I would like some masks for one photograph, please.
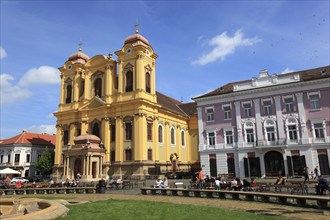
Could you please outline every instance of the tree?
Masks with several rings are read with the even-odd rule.
[[[42,176],[50,175],[52,172],[52,170],[54,162],[54,156],[53,152],[50,151],[48,147],[46,147],[41,156],[37,161],[36,164],[36,170],[40,172],[41,172]]]

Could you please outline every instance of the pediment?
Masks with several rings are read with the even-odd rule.
[[[80,110],[91,109],[93,109],[101,107],[107,104],[105,103],[107,102],[105,102],[100,98],[98,96],[94,96],[96,97],[93,97],[90,101],[80,108]]]

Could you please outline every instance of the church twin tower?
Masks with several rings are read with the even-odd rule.
[[[94,180],[111,176],[116,177],[133,177],[140,178],[146,175],[156,175],[177,170],[188,171],[193,167],[198,166],[198,145],[197,116],[196,105],[192,103],[184,104],[156,91],[156,62],[157,56],[146,38],[139,34],[137,28],[134,35],[127,37],[121,50],[115,52],[118,58],[116,62],[111,53],[107,56],[99,55],[90,58],[79,48],[78,52],[71,55],[63,66],[59,68],[61,75],[60,101],[58,111],[54,114],[57,119],[57,131],[56,138],[55,161],[53,176],[59,179],[75,178],[79,172],[85,180]]]

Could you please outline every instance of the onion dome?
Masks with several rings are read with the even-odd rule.
[[[68,61],[72,61],[70,62],[75,63],[86,64],[86,63],[89,58],[90,57],[82,52],[82,51],[81,44],[77,52],[69,56]]]
[[[142,43],[148,45],[149,45],[149,43],[147,39],[141,35],[139,33],[138,28],[138,24],[136,24],[135,27],[136,27],[135,34],[132,35],[127,37],[125,40],[125,44],[130,43],[132,44],[137,43]]]

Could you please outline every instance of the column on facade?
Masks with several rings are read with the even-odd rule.
[[[238,139],[237,145],[238,147],[242,147],[243,143],[243,137],[241,121],[241,113],[240,102],[238,101],[233,104],[235,104],[236,120],[237,133]]]
[[[263,136],[262,127],[261,117],[260,110],[260,99],[254,99],[253,102],[254,102],[255,110],[256,127],[257,131],[257,140],[258,145],[263,145],[263,140],[264,140]]]
[[[60,165],[61,163],[62,155],[63,143],[62,139],[63,141],[63,131],[61,125],[56,125],[56,140],[55,157],[55,164]],[[32,155],[30,156],[32,157]],[[31,159],[32,162],[32,158]]]
[[[69,129],[69,135],[70,141],[69,139],[69,143],[72,147],[74,144],[74,140],[76,133],[76,127],[75,123],[71,123]]]
[[[110,103],[111,101],[111,96],[114,90],[114,86],[115,80],[114,81],[112,71],[112,67],[113,66],[109,65],[105,67],[105,71],[106,70],[104,83],[105,91],[106,101]]]
[[[170,140],[170,129],[169,122],[167,121],[165,121],[164,126],[164,137],[163,135],[165,150],[165,155],[166,161],[169,161],[170,153],[170,149],[171,145]]]
[[[124,77],[123,74],[126,74],[123,71],[123,65],[120,59],[118,59],[118,93],[122,93],[124,90],[123,91],[124,83],[124,79],[123,81]]]
[[[90,99],[91,97],[91,85],[89,73],[87,70],[84,74],[85,74],[85,82],[84,95],[84,99]]]
[[[110,119],[106,117],[107,118],[102,119],[101,129],[103,134],[102,137],[102,141],[104,145],[104,147],[106,151],[106,156],[105,160],[106,162],[110,162]]]
[[[152,134],[153,150],[153,156],[154,160],[158,160],[159,162],[159,153],[158,136],[158,117],[155,117],[155,120],[153,122],[153,130]]]
[[[177,124],[175,132],[176,136],[175,138],[176,140],[176,151],[179,157],[179,161],[183,160],[182,159],[181,150],[181,127],[182,126],[178,125]]]
[[[135,76],[135,90],[139,90],[140,91],[145,90],[145,87],[143,85],[145,81],[145,72],[143,68],[142,62],[143,55],[139,54],[138,53],[136,61]]]
[[[204,130],[203,128],[202,111],[202,107],[197,107],[198,117],[198,127],[199,143],[199,150],[205,150],[204,138],[203,134]]]
[[[70,178],[70,158],[68,155],[66,158],[66,174],[67,178]]]
[[[302,138],[302,144],[310,143],[309,142],[307,130],[306,123],[306,119],[304,106],[303,99],[303,94],[301,91],[300,93],[296,93],[298,109],[298,111],[300,122]]]
[[[88,176],[89,174],[89,176],[92,175],[92,158],[90,154],[89,156],[89,165],[88,163],[89,170]]]
[[[73,87],[73,100],[74,102],[78,102],[79,100],[79,86],[80,72],[78,71],[76,71],[74,76]]]
[[[146,128],[147,130],[146,118],[144,114],[139,113],[134,116],[134,124],[133,122],[134,131],[133,135],[134,139],[134,147],[133,151],[134,155],[134,160],[141,160],[139,161],[145,160],[147,159],[146,154],[147,156],[147,152],[145,152],[146,148],[145,146],[147,137],[145,136],[147,135]]]
[[[124,130],[124,126],[123,124],[122,117],[116,117],[116,127],[115,125],[116,130],[116,134],[115,151],[115,157],[116,161],[118,161],[122,162],[123,160],[123,142],[124,138],[123,134]]]
[[[65,100],[64,95],[65,90],[64,87],[64,77],[62,73],[60,76],[61,80],[60,91],[60,106],[65,103],[64,98]]]
[[[282,117],[281,100],[281,96],[275,96],[274,98],[275,102],[276,114],[278,130],[279,140],[279,144],[284,144],[284,141],[286,138],[284,130],[284,125]]]
[[[99,169],[98,176],[101,177],[102,177],[102,158],[100,154],[99,159]]]
[[[264,158],[264,154],[261,154],[259,158],[260,158],[260,168],[261,176],[262,178],[266,177],[265,163]]]
[[[85,177],[87,173],[87,169],[86,171],[87,167],[87,158],[86,154],[83,158],[83,171],[82,175]]]

